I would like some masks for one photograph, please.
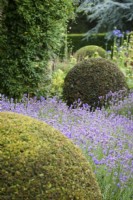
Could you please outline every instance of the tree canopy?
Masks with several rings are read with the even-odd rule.
[[[96,20],[97,22],[96,26],[95,26],[90,30],[88,31],[88,35],[92,34],[93,33],[108,31],[112,30],[115,27],[122,30],[131,29],[133,25],[133,1],[131,0],[82,0],[84,1],[80,1],[80,4],[78,8],[78,12],[84,12],[86,15],[89,21],[91,22]]]

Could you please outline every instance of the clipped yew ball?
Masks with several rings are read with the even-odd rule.
[[[88,162],[81,152],[71,141],[58,131],[46,124],[30,117],[24,116],[24,115],[7,112],[0,112],[0,200],[17,200],[21,199],[26,200],[92,200],[101,200],[101,194],[97,182]]]
[[[103,96],[104,97],[111,91],[113,92],[128,88],[124,75],[116,65],[110,61],[106,59],[102,58],[92,58],[81,62],[77,64],[70,70],[65,78],[64,82],[63,93],[63,97],[69,106],[79,99],[80,99],[82,103],[86,103],[90,105],[92,107],[90,108],[102,107],[105,103],[103,98],[99,103],[99,97]]]
[[[95,54],[98,54],[99,57],[105,58],[106,56],[106,51],[101,47],[94,45],[87,45],[89,46],[85,46],[76,51],[75,55],[75,59],[76,58],[78,62],[83,60],[87,58],[95,57]]]

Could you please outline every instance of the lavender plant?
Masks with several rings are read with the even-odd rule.
[[[111,108],[114,112],[110,112],[110,116],[107,111],[103,109],[98,111],[98,109],[94,112],[89,112],[89,105],[85,104],[81,107],[77,107],[77,109],[72,109],[67,107],[65,103],[55,98],[50,98],[46,99],[42,97],[39,101],[37,98],[28,99],[25,95],[21,102],[14,103],[13,99],[8,99],[1,95],[0,107],[0,111],[10,111],[20,113],[31,116],[40,120],[44,121],[59,130],[81,148],[83,152],[86,156],[91,164],[92,168],[95,173],[103,194],[103,200],[129,200],[133,199],[133,134],[133,120],[121,115],[117,115],[115,111],[119,110],[119,105]],[[132,101],[132,109],[133,107],[133,93],[131,93],[123,103],[121,106]]]
[[[109,106],[106,110],[110,113],[113,113],[117,115],[121,115],[133,120],[133,92],[129,92],[125,90],[121,90],[121,91],[113,93],[111,92],[106,95],[106,101],[108,101],[108,99],[112,99],[110,100],[109,100],[108,104],[110,105],[110,109]]]

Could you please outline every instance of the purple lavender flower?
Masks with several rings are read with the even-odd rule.
[[[83,150],[89,161],[94,167],[95,172],[97,176],[101,176],[101,171],[104,167],[104,173],[113,175],[114,179],[117,179],[116,186],[124,187],[129,181],[133,180],[133,120],[131,117],[129,118],[120,112],[124,109],[128,109],[127,114],[129,115],[133,114],[133,92],[123,99],[123,92],[119,91],[118,93],[114,93],[110,92],[107,96],[109,99],[111,95],[113,102],[117,98],[122,101],[116,101],[112,103],[110,109],[110,114],[106,109],[98,110],[98,109],[94,112],[88,112],[89,105],[85,104],[82,108],[78,106],[76,109],[68,108],[66,104],[60,100],[54,98],[50,98],[46,99],[42,98],[38,101],[36,98],[32,99],[28,99],[25,97],[22,102],[15,103],[2,96],[0,101],[1,111],[10,111],[20,113],[36,118],[45,122],[49,124],[55,128],[59,130],[70,139]]]

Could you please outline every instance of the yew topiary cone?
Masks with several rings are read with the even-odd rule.
[[[69,106],[79,99],[84,103],[86,103],[95,108],[95,107],[99,106],[100,107],[105,104],[104,100],[101,102],[99,102],[99,98],[100,96],[104,96],[111,91],[113,92],[128,88],[124,75],[116,65],[112,62],[106,59],[102,58],[91,58],[89,59],[81,62],[77,64],[70,70],[65,78],[64,82],[63,93],[63,97]]]
[[[7,112],[0,112],[0,200],[7,200],[55,200],[101,200],[101,194],[97,183],[93,173],[87,161],[80,150],[66,137],[58,131],[46,124],[30,117],[18,114]]]

